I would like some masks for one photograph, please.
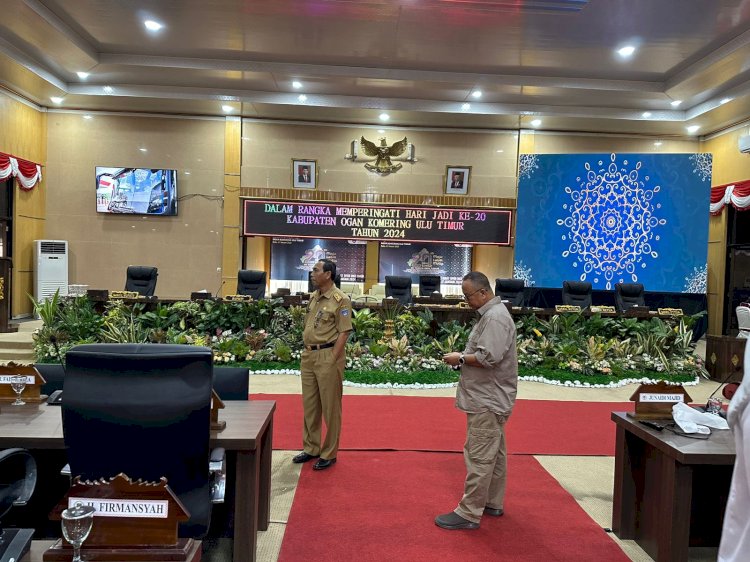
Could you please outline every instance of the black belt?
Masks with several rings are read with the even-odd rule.
[[[335,344],[335,342],[328,342],[330,343],[319,344],[309,345],[305,345],[305,349],[309,351],[321,350],[323,349],[332,348]]]

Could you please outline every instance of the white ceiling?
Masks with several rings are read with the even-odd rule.
[[[750,118],[750,0],[117,0],[3,0],[3,16],[0,22],[0,84],[39,105],[52,108],[224,116],[223,105],[231,105],[233,115],[262,118],[378,124],[380,112],[390,114],[389,126],[424,126],[474,128],[531,128],[532,119],[541,119],[540,129],[646,134],[656,136],[688,136],[687,125],[699,125],[696,135],[706,135]],[[633,56],[625,60],[614,52],[625,44],[637,47]],[[165,25],[159,32],[148,32],[143,23],[149,18]],[[49,100],[53,95],[64,98],[59,105]],[[90,73],[86,79],[78,78],[79,70]],[[670,103],[682,99],[677,109]]]

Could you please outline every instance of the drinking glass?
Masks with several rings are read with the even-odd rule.
[[[11,377],[11,385],[12,389],[17,395],[15,400],[11,405],[23,405],[26,403],[21,399],[21,395],[25,388],[26,384],[26,376],[22,375],[15,375]]]
[[[81,545],[89,535],[92,528],[95,507],[88,505],[84,506],[81,502],[77,502],[74,506],[63,511],[61,523],[63,536],[74,548],[74,554],[72,562],[83,562],[80,553]]]
[[[708,399],[706,410],[707,413],[719,415],[723,406],[723,402],[720,398],[712,397]]]

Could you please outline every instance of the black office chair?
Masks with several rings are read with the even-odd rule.
[[[617,283],[615,286],[615,303],[616,309],[619,313],[623,313],[627,310],[635,306],[645,306],[644,287],[641,283]]]
[[[158,268],[149,266],[131,266],[127,267],[125,290],[138,292],[142,296],[154,296],[158,273]]]
[[[256,301],[265,298],[266,284],[266,272],[255,270],[238,270],[237,295],[251,295]]]
[[[385,276],[385,291],[386,297],[392,297],[398,300],[402,305],[407,306],[412,302],[412,295],[411,288],[412,282],[411,277],[391,276]]]
[[[312,280],[312,270],[308,274],[308,293],[311,293],[317,289]],[[341,289],[341,274],[337,273],[334,279],[334,284],[337,288]]]
[[[562,293],[562,301],[564,305],[580,306],[582,310],[591,306],[592,302],[592,286],[590,282],[574,281],[564,281]]]
[[[190,519],[179,526],[180,537],[202,538],[208,532],[212,503],[223,501],[221,485],[213,489],[209,465],[210,413],[213,366],[211,349],[204,347],[158,344],[87,344],[74,347],[67,354],[62,411],[63,431],[71,475],[87,479],[110,478],[122,472],[134,480],[156,481],[165,476],[170,487],[190,513]],[[210,459],[222,464],[223,450],[217,449]]]
[[[521,279],[496,278],[495,291],[495,296],[499,296],[502,300],[507,301],[513,306],[519,307],[524,305],[524,290],[525,282]]]
[[[3,516],[13,507],[25,506],[33,494],[37,480],[37,466],[33,456],[26,449],[16,448],[0,450],[0,523]],[[34,531],[33,529],[3,529],[0,524],[0,560],[20,560],[29,549]]]
[[[419,296],[429,296],[435,292],[440,292],[441,283],[441,279],[439,275],[419,275]]]

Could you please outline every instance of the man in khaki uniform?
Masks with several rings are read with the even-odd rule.
[[[320,457],[313,467],[316,471],[326,469],[336,462],[341,426],[341,410],[343,373],[345,365],[345,345],[352,327],[351,319],[352,313],[350,300],[333,282],[336,275],[336,263],[325,259],[317,262],[312,271],[311,279],[318,288],[312,295],[308,306],[303,335],[304,348],[301,359],[301,378],[304,415],[303,440],[304,450],[293,458],[293,463],[304,463]],[[321,445],[321,417],[325,422],[327,429],[325,440]]]
[[[480,318],[470,333],[465,350],[446,354],[442,360],[461,370],[456,397],[456,408],[467,413],[467,436],[464,448],[464,458],[467,472],[463,497],[454,511],[436,517],[435,524],[446,529],[478,529],[482,515],[501,516],[506,488],[506,450],[504,428],[515,402],[517,387],[516,331],[514,321],[500,297],[495,297],[486,276],[479,272],[471,272],[463,277],[462,288],[465,299],[471,307],[479,312]]]

